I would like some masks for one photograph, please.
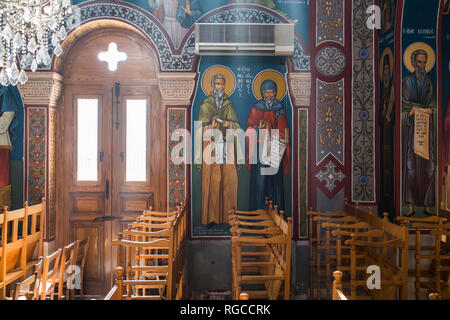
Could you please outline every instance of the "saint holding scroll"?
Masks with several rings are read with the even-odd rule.
[[[434,123],[435,123],[436,97],[434,85],[427,73],[435,63],[430,63],[430,59],[436,60],[429,55],[434,53],[430,47],[423,43],[417,43],[409,47],[416,50],[411,50],[410,61],[406,60],[408,49],[405,53],[405,64],[413,69],[414,73],[402,80],[402,108],[403,160],[403,203],[411,206],[407,216],[411,216],[415,214],[413,206],[426,207],[424,212],[427,216],[432,214],[430,207],[435,206],[435,171],[436,165]]]

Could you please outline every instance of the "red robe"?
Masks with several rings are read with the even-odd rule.
[[[256,127],[259,126],[259,121],[263,120],[267,123],[267,127],[265,129],[271,130],[272,129],[278,129],[279,133],[280,139],[285,139],[285,131],[289,132],[289,127],[286,115],[281,113],[278,115],[278,119],[276,119],[276,111],[265,111],[252,107],[247,123],[247,130],[252,129],[256,130]],[[290,147],[288,143],[285,150],[283,156],[281,166],[283,170],[283,174],[285,175],[289,173],[290,163]],[[250,165],[249,160],[253,155],[255,149],[253,145],[249,146],[250,141],[248,136],[246,136],[246,165],[249,171],[250,169]]]

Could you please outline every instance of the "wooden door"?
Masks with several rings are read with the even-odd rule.
[[[57,246],[61,247],[74,240],[90,237],[90,242],[84,277],[85,294],[98,296],[105,295],[111,288],[114,275],[116,250],[111,246],[111,241],[117,237],[117,233],[151,204],[157,209],[162,208],[165,197],[165,123],[161,109],[161,98],[156,79],[157,59],[149,42],[138,33],[117,23],[114,27],[104,26],[90,30],[65,51],[66,55],[63,59],[64,91],[62,105],[57,110],[57,158],[56,162],[57,204]],[[127,53],[127,59],[119,64],[116,71],[110,71],[107,63],[99,60],[98,53],[107,51],[111,43],[115,43],[118,51]],[[88,167],[78,166],[83,157],[78,146],[84,144],[90,156],[86,163]],[[80,116],[80,104],[86,115]],[[133,171],[133,160],[138,169]],[[127,125],[129,119],[135,122]],[[79,116],[83,126],[79,126]],[[133,133],[138,137],[133,139]]]
[[[64,141],[72,142],[65,145],[64,160],[67,169],[65,179],[72,182],[66,186],[65,201],[68,205],[70,232],[70,240],[90,238],[89,250],[85,270],[85,292],[90,295],[104,295],[111,288],[114,275],[116,249],[111,247],[111,242],[124,228],[147,208],[154,205],[154,197],[159,188],[158,176],[153,173],[160,173],[160,119],[158,87],[122,87],[118,85],[102,87],[88,87],[77,85],[69,85],[65,90],[66,103],[64,121],[71,130],[65,130]]]

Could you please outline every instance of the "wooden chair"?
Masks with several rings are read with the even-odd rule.
[[[315,249],[316,265],[315,263],[316,271],[317,299],[321,300],[321,280],[324,275],[325,279],[328,300],[331,296],[331,288],[330,284],[331,272],[331,260],[337,258],[336,254],[332,255],[331,250],[336,250],[336,238],[331,238],[330,228],[335,224],[344,224],[357,222],[357,218],[350,216],[317,216],[312,219],[316,224],[316,244]],[[321,237],[322,229],[325,233],[325,238]],[[322,261],[321,255],[324,254],[325,259]]]
[[[40,279],[41,279],[42,273],[43,258],[41,257],[38,263],[34,265],[34,269],[33,274],[22,282],[16,283],[13,298],[15,300],[36,300],[38,292],[38,286],[36,286],[36,283],[39,283]]]
[[[408,297],[408,253],[407,230],[406,225],[403,231],[400,226],[390,224],[383,230],[374,230],[364,233],[352,234],[352,239],[344,243],[351,246],[351,300],[362,299],[368,298],[358,294],[357,290],[360,288],[367,290],[366,283],[367,273],[364,272],[368,266],[375,265],[379,266],[381,271],[381,290],[370,290],[368,297],[374,299],[386,299],[391,300],[399,298],[405,301]],[[364,264],[361,265],[357,263],[357,252],[364,252]],[[397,233],[390,230],[394,226],[400,231]],[[394,288],[400,288],[398,295]],[[397,260],[397,251],[400,255],[400,259]],[[402,237],[400,233],[407,235]],[[393,234],[393,238],[388,236]],[[372,240],[379,239],[376,241]]]
[[[277,206],[273,207],[271,202],[266,200],[266,210],[267,214],[261,211],[247,213],[234,211],[230,217],[229,222],[232,226],[232,294],[234,299],[239,299],[243,285],[254,284],[260,284],[264,285],[265,290],[245,290],[251,299],[278,299],[280,293],[280,289],[284,286],[283,294],[281,294],[284,299],[289,299],[290,287],[291,243],[292,227],[291,218],[285,220],[283,210],[279,215]]]
[[[60,265],[56,278],[56,284],[58,285],[57,298],[58,300],[65,299],[70,299],[70,290],[67,285],[67,281],[71,274],[69,274],[69,267],[76,265],[75,256],[77,252],[80,241],[78,240],[66,246],[62,249]],[[64,289],[67,291],[63,294]]]
[[[170,281],[169,272],[172,263],[171,254],[169,253],[168,265],[162,266],[150,266],[135,264],[132,257],[135,255],[135,251],[141,248],[146,248],[150,250],[165,250],[170,251],[170,241],[167,239],[159,239],[151,241],[135,241],[119,239],[113,241],[113,245],[118,247],[118,252],[122,252],[122,248],[126,248],[126,257],[125,280],[121,280],[122,276],[121,273],[117,275],[118,280],[122,282],[120,286],[125,290],[125,299],[130,300],[160,300],[165,298],[165,294],[172,294],[167,290],[168,281]],[[149,279],[145,279],[144,277],[140,277],[144,272]],[[159,276],[165,279],[154,279]],[[149,290],[152,294],[147,294]]]
[[[74,251],[75,261],[75,265],[79,266],[80,268],[80,291],[79,289],[80,294],[80,298],[82,298],[84,294],[84,270],[90,243],[90,236],[86,239],[80,240],[76,251]],[[75,289],[70,289],[70,293],[73,298],[75,297]]]
[[[309,260],[309,297],[312,298],[316,296],[314,293],[314,288],[316,287],[314,279],[316,279],[316,275],[317,259],[316,255],[317,251],[318,236],[321,237],[317,233],[317,222],[313,220],[316,216],[329,217],[345,217],[347,214],[344,212],[332,212],[328,213],[313,211],[311,206],[310,209],[307,213],[308,221]]]
[[[450,252],[447,250],[443,250],[442,245],[442,241],[445,237],[445,241],[450,235],[450,223],[446,223],[439,226],[438,230],[434,230],[430,233],[435,237],[435,250],[434,254],[435,258],[434,269],[434,293],[438,294],[441,299],[444,295],[443,290],[449,289],[449,281],[450,267],[448,262],[450,261]]]
[[[348,300],[348,299],[344,294],[342,291],[342,277],[343,275],[341,271],[334,271],[333,274],[334,279],[332,289],[333,287],[333,291],[332,300]]]
[[[37,294],[39,300],[48,300],[46,299],[54,300],[54,292],[59,263],[60,261],[62,249],[58,249],[58,250],[48,256],[44,258],[43,265],[42,276],[38,283],[38,296]]]
[[[421,270],[421,263],[425,260],[435,261],[435,242],[431,245],[426,246],[421,244],[424,234],[429,234],[431,230],[437,230],[447,219],[434,216],[422,218],[417,218],[401,216],[396,218],[399,223],[408,225],[415,230],[415,245],[409,246],[409,250],[414,253],[415,261],[415,269],[410,271],[414,273],[415,279],[415,292],[416,300],[420,300],[420,293],[421,289],[435,290],[435,287],[433,281],[426,281],[421,278],[434,278],[434,272]]]

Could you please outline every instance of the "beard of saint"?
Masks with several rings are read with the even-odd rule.
[[[271,98],[264,98],[264,102],[266,107],[270,110],[272,108],[275,98],[273,97]]]
[[[417,67],[416,65],[415,69],[415,73],[419,87],[420,87],[424,84],[425,80],[426,72],[425,68]]]
[[[224,98],[224,94],[225,96],[224,90],[219,90],[215,89],[213,92],[213,94],[216,104],[217,109],[219,109],[223,106],[222,105]]]

